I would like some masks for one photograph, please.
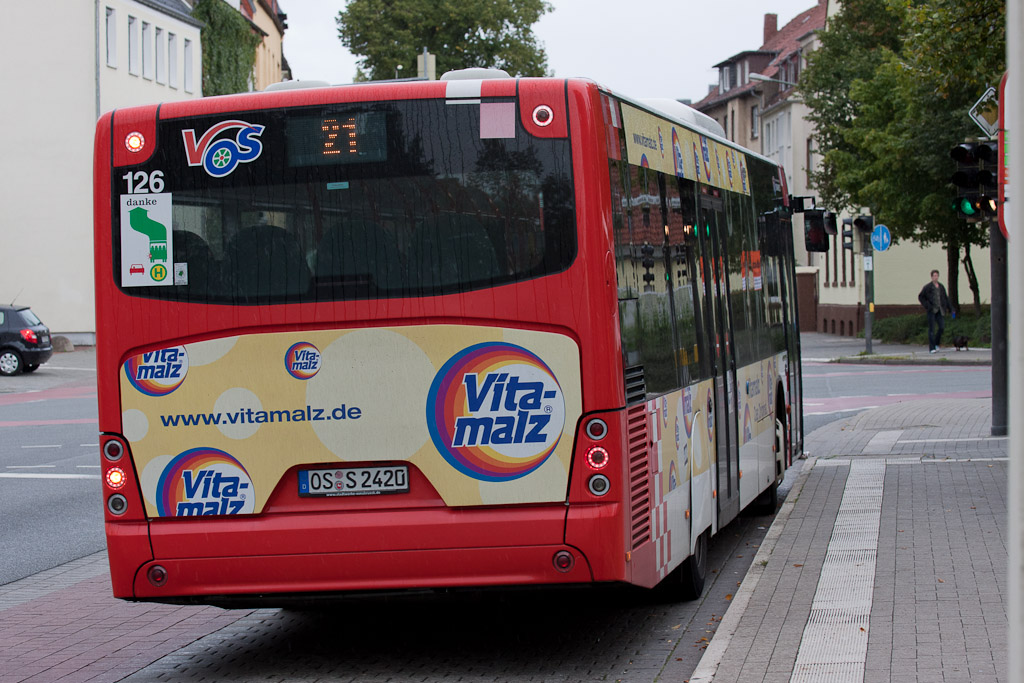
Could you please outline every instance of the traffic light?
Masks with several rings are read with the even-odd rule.
[[[828,235],[835,235],[837,231],[835,214],[829,211],[821,209],[808,209],[803,212],[805,236],[805,249],[809,252],[827,252],[829,248]]]
[[[970,221],[982,221],[996,216],[998,205],[998,164],[997,143],[993,141],[964,142],[951,149],[950,156],[957,164],[957,169],[950,179],[958,191],[954,207],[960,216]]]
[[[644,286],[644,292],[654,291],[653,283],[656,278],[652,271],[655,264],[654,257],[654,246],[646,242],[641,248],[642,259],[641,264],[645,271],[643,276]]]
[[[842,245],[844,249],[853,250],[854,246],[854,220],[851,218],[844,218],[842,222],[843,223],[842,238]]]

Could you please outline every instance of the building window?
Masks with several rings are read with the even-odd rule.
[[[151,80],[154,78],[154,60],[153,37],[153,28],[151,24],[147,22],[142,22],[142,74],[144,78]]]
[[[816,164],[814,150],[814,141],[813,137],[808,137],[806,141],[806,170],[807,186],[810,187],[812,180],[812,175],[816,167]]]
[[[168,45],[168,84],[170,88],[178,88],[178,72],[177,49],[177,35],[169,32],[167,37]]]
[[[166,83],[166,48],[164,32],[162,28],[155,28],[155,46],[156,52],[155,56],[156,68],[156,81],[161,84]]]
[[[751,108],[751,126],[750,137],[756,140],[759,136],[760,121],[759,116],[759,109],[758,105],[753,105]]]
[[[108,7],[106,9],[106,64],[111,67],[117,68],[117,51],[116,10]]]
[[[193,46],[192,41],[184,38],[184,45],[183,49],[184,57],[184,63],[183,67],[184,73],[183,77],[184,81],[184,90],[189,93],[193,92]]]
[[[135,17],[129,16],[128,21],[129,65],[128,68],[130,74],[139,75],[140,71],[140,49],[139,22]]]

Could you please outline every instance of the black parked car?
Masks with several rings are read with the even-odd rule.
[[[23,372],[32,372],[49,359],[53,352],[49,330],[27,306],[0,305],[0,375],[10,376]]]

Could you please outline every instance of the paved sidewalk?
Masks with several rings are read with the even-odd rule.
[[[690,683],[738,683],[891,681],[895,683],[994,682],[1007,681],[1007,524],[1006,513],[1007,439],[990,437],[991,405],[990,399],[913,401],[875,409],[830,424],[809,435],[806,447],[810,455]]]
[[[802,361],[807,362],[828,362],[866,364],[937,365],[992,365],[992,349],[969,347],[958,350],[947,340],[935,354],[931,354],[926,345],[884,343],[877,339],[872,339],[872,354],[866,354],[866,339],[811,332],[801,332]]]

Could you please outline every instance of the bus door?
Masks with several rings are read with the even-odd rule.
[[[706,256],[705,267],[707,329],[715,379],[715,403],[713,415],[717,447],[717,478],[718,528],[721,528],[739,514],[739,457],[735,360],[731,323],[732,318],[726,262],[727,226],[723,199],[701,193],[700,198],[700,238],[705,242],[702,251]]]

